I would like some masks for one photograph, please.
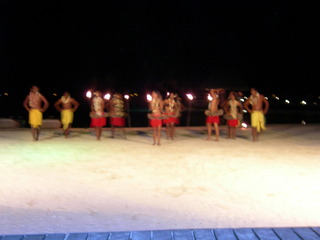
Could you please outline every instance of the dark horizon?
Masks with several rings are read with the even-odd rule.
[[[47,89],[58,90],[80,91],[91,88],[115,91],[143,91],[147,89],[155,89],[175,91],[185,89],[219,87],[247,89],[254,86],[265,92],[277,91],[283,93],[295,94],[300,92],[317,93],[319,87],[315,80],[318,74],[313,60],[317,30],[312,7],[285,1],[226,1],[141,1],[101,1],[86,3],[74,3],[62,1],[41,2],[5,1],[0,2],[1,13],[0,24],[0,45],[1,51],[0,64],[1,92],[14,90],[26,94],[31,85],[38,85],[43,91]]]

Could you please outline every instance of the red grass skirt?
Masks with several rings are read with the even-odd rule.
[[[229,119],[231,120],[227,120],[227,125],[233,127],[237,127],[239,124],[239,120],[237,119]]]
[[[219,125],[220,121],[220,117],[218,116],[207,116],[206,121],[206,123],[218,123]]]
[[[121,117],[114,117],[110,118],[110,124],[113,126],[121,127],[125,126],[125,118]]]
[[[107,122],[106,118],[91,118],[91,122],[90,127],[102,127],[106,126]]]
[[[150,119],[149,123],[151,127],[158,127],[162,126],[162,120],[160,119]]]
[[[177,118],[173,117],[170,117],[166,119],[163,119],[163,122],[164,124],[169,123],[176,123],[177,122]]]

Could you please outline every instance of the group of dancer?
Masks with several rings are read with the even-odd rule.
[[[246,109],[251,115],[252,137],[253,141],[257,141],[261,130],[265,130],[265,114],[268,112],[269,106],[268,100],[254,88],[250,88],[250,97],[242,104],[235,92],[230,92],[227,101],[220,101],[220,94],[223,89],[210,89],[209,92],[210,99],[207,110],[205,111],[207,132],[207,140],[211,140],[212,132],[214,128],[215,136],[215,141],[219,141],[220,134],[219,125],[222,116],[227,121],[228,131],[227,137],[230,139],[236,139],[237,129],[240,125],[243,117],[243,109]],[[176,93],[169,93],[164,100],[158,91],[153,91],[149,103],[149,108],[150,112],[147,116],[153,131],[153,145],[161,145],[161,134],[162,126],[166,125],[166,133],[167,139],[174,140],[176,136],[175,127],[180,121],[181,113],[184,109],[180,99]],[[102,130],[107,124],[107,118],[110,118],[111,131],[112,133],[111,137],[115,137],[115,128],[121,129],[125,138],[126,136],[125,129],[126,115],[125,102],[122,94],[118,93],[113,94],[112,98],[107,101],[103,98],[101,91],[94,91],[90,102],[91,110],[90,114],[91,122],[90,127],[95,128],[95,132],[97,140],[101,140]],[[40,92],[38,86],[32,86],[29,93],[25,98],[23,105],[29,113],[29,122],[34,142],[39,140],[40,128],[42,124],[42,114],[46,111],[49,106],[49,102]],[[65,137],[68,138],[73,121],[74,113],[79,107],[80,103],[73,98],[66,91],[61,98],[54,103],[54,107],[61,113],[61,122]]]
[[[213,125],[215,132],[215,141],[219,141],[220,133],[219,127],[221,115],[225,120],[226,118],[228,129],[227,138],[232,139],[236,139],[237,129],[241,124],[242,119],[243,121],[243,109],[246,109],[251,115],[252,137],[252,141],[258,141],[259,134],[261,130],[265,130],[265,115],[268,111],[269,107],[269,103],[265,96],[259,93],[256,88],[251,88],[250,91],[251,94],[249,98],[248,97],[242,106],[242,104],[236,92],[230,92],[227,100],[222,102],[220,100],[220,93],[224,89],[210,89],[209,92],[210,98],[212,99],[209,103],[208,108],[205,112],[206,116],[206,122],[208,135],[207,140],[211,140],[212,130]]]

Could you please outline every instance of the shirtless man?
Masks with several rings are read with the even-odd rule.
[[[260,132],[265,129],[265,116],[264,116],[268,111],[269,107],[269,103],[265,97],[256,90],[258,89],[252,88],[250,89],[251,95],[244,103],[244,107],[251,115],[251,119],[252,133],[253,141],[258,141],[258,137]]]
[[[39,88],[36,86],[32,86],[30,90],[30,92],[25,98],[23,105],[28,112],[29,112],[29,123],[31,127],[32,136],[34,141],[38,141],[39,140],[40,128],[41,124],[42,126],[42,118],[43,112],[45,112],[49,106],[49,104],[46,98],[39,92]]]
[[[208,109],[206,112],[207,117],[206,119],[206,123],[208,135],[207,140],[211,140],[212,130],[212,124],[213,124],[215,132],[216,137],[215,141],[219,141],[219,137],[220,135],[219,130],[220,116],[218,107],[219,105],[220,100],[219,99],[219,89],[210,89],[210,91],[209,93],[212,98],[212,99],[209,104]]]
[[[65,137],[68,138],[72,122],[73,122],[74,112],[78,109],[79,105],[79,104],[75,99],[70,97],[70,93],[69,92],[65,92],[61,98],[57,101],[56,101],[54,105],[56,109],[60,112],[61,112],[61,121],[63,128]]]

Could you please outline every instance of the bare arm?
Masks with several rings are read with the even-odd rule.
[[[102,99],[101,106],[102,110],[104,111],[104,110],[106,106],[106,102],[103,100]]]
[[[243,106],[241,103],[241,102],[237,101],[237,104],[239,108],[239,110],[242,114]]]
[[[244,104],[244,108],[250,113],[252,113],[252,111],[249,107],[250,103],[249,104],[249,99],[247,99]]]
[[[94,101],[90,100],[90,104],[91,112],[94,112],[94,109],[93,102]]]
[[[160,111],[163,112],[163,110],[164,104],[162,100],[160,100]]]
[[[72,98],[71,101],[72,99],[72,104],[74,105],[73,110],[74,113],[78,108],[80,104],[79,103],[79,102]]]
[[[29,100],[29,96],[26,96],[23,103],[24,108],[28,111],[30,111],[30,109],[28,105]]]
[[[107,105],[107,110],[111,113],[115,112],[114,111],[114,101],[113,100],[109,100],[108,107]]]
[[[44,103],[44,105],[42,109],[41,108],[41,112],[45,112],[49,106],[49,103],[46,98],[42,95],[41,94],[41,99]]]
[[[264,111],[263,111],[265,115],[268,111],[269,109],[269,103],[267,99],[263,96],[261,97],[263,97],[262,101],[263,101],[265,108],[264,106]]]
[[[228,111],[229,109],[228,108],[229,104],[227,100],[222,106],[223,109],[225,113],[226,113],[230,112]]]
[[[62,110],[60,106],[61,102],[62,102],[60,98],[59,100],[55,102],[54,106],[57,110],[57,111],[61,112]]]

